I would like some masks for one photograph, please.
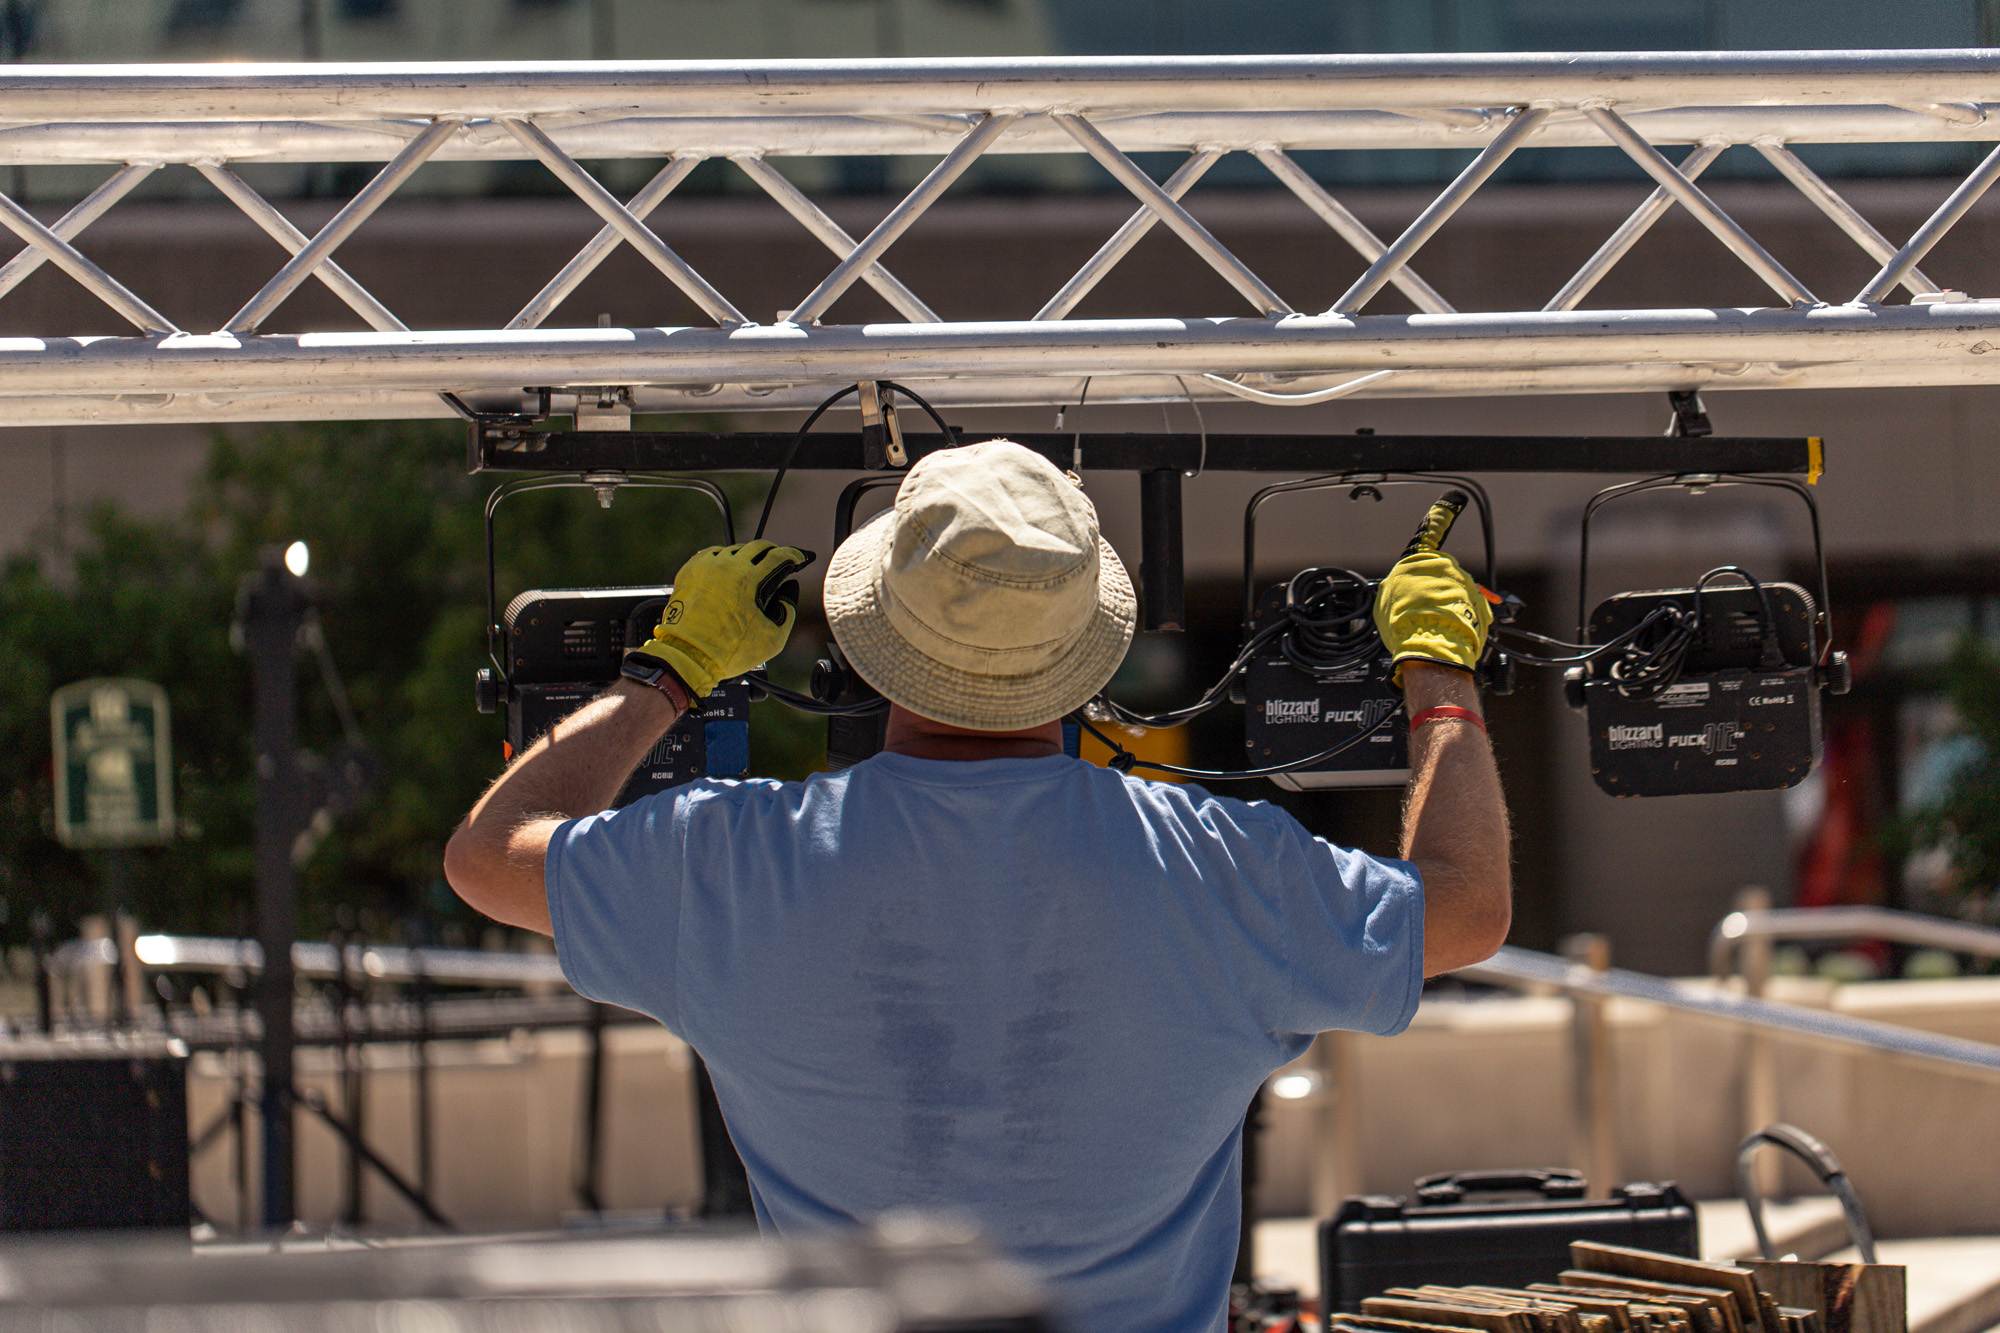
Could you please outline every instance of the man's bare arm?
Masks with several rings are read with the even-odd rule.
[[[1510,833],[1492,748],[1483,730],[1467,721],[1439,720],[1420,727],[1410,738],[1412,772],[1403,822],[1403,857],[1416,865],[1425,883],[1425,975],[1435,975],[1486,959],[1504,943],[1511,923]],[[1419,662],[1403,664],[1406,708],[1411,717],[1443,704],[1481,712],[1477,689],[1468,672]]]
[[[547,846],[561,822],[608,809],[627,777],[679,715],[673,703],[659,690],[627,680],[612,685],[603,695],[564,719],[520,756],[487,791],[450,838],[443,861],[447,880],[465,902],[494,920],[547,934],[553,933],[544,880]]]

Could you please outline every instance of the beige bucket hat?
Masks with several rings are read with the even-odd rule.
[[[978,730],[1013,730],[1042,725],[1081,707],[1109,680],[1125,655],[1137,619],[1133,586],[1119,557],[1100,536],[1096,510],[1077,484],[1040,455],[1012,441],[996,440],[932,453],[910,469],[891,508],[851,535],[832,556],[822,594],[830,627],[848,661],[868,683],[893,702],[936,721]]]

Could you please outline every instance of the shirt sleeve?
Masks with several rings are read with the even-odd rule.
[[[1290,980],[1288,1023],[1301,1033],[1341,1028],[1387,1036],[1403,1031],[1415,1014],[1423,985],[1424,889],[1415,865],[1337,846],[1310,834],[1287,815],[1288,834],[1309,874],[1285,878],[1284,949]]]
[[[678,800],[666,793],[621,809],[570,821],[560,827],[549,844],[545,866],[545,886],[558,956],[565,978],[586,997],[645,1013],[679,1033],[676,993],[682,893],[683,842]]]
[[[1273,1034],[1309,1034],[1337,1028],[1390,1036],[1406,1027],[1417,1009],[1423,982],[1423,883],[1414,865],[1337,846],[1311,834],[1285,811],[1265,803],[1215,802],[1207,822],[1230,841],[1237,889],[1228,896],[1237,929],[1257,947],[1246,953],[1257,973],[1275,965],[1279,974],[1255,988]]]

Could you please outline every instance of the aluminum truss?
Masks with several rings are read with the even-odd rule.
[[[1074,402],[1087,376],[1091,402],[1233,397],[1301,404],[1341,396],[1981,383],[2000,379],[2000,304],[1941,289],[1918,265],[2000,176],[1996,147],[1906,241],[1885,238],[1791,150],[1798,143],[2000,142],[2000,52],[1976,51],[849,61],[523,65],[5,67],[0,70],[0,164],[104,164],[113,174],[52,225],[0,194],[0,222],[26,244],[0,271],[0,299],[42,263],[53,263],[134,326],[131,336],[0,338],[0,420],[16,423],[196,421],[525,411],[549,385],[559,412],[594,402],[645,411],[793,409],[857,378],[896,377],[946,404]],[[334,261],[335,251],[427,160],[538,160],[602,219],[603,229],[502,329],[413,331]],[[1012,153],[1087,154],[1134,196],[1135,212],[1031,320],[949,322],[889,271],[890,249],[978,157]],[[1416,271],[1418,252],[1514,153],[1525,147],[1622,149],[1658,187],[1538,311],[1462,312]],[[151,172],[193,169],[293,255],[220,331],[183,330],[74,247],[82,233]],[[830,269],[780,324],[757,325],[647,225],[701,161],[727,159],[832,253]],[[1213,235],[1181,200],[1228,153],[1253,156],[1368,264],[1330,310],[1300,311]],[[1761,154],[1879,267],[1857,292],[1813,293],[1703,190],[1696,178],[1732,145]],[[1593,287],[1673,207],[1683,208],[1771,289],[1770,305],[1754,309],[1582,310]],[[1399,236],[1380,238],[1297,162],[1297,151],[1473,148],[1474,159]],[[1167,310],[1150,319],[1073,320],[1078,303],[1156,226],[1166,226],[1242,298],[1234,310]],[[547,328],[561,302],[618,246],[630,246],[713,322],[705,327]],[[824,155],[942,158],[872,231],[857,240],[795,187],[773,160]],[[370,162],[385,165],[315,236],[307,237],[231,168],[244,162]],[[289,296],[315,279],[346,303],[373,332],[261,333]],[[639,192],[622,201],[578,163],[620,157],[667,162]],[[842,325],[830,319],[842,294],[863,282],[887,300],[903,321]],[[1188,157],[1159,183],[1130,154],[1168,149]],[[1419,309],[1411,316],[1367,312],[1392,285]]]

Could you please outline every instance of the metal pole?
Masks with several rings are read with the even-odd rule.
[[[1321,1078],[1320,1099],[1315,1109],[1316,1129],[1311,1148],[1310,1206],[1315,1217],[1330,1219],[1345,1196],[1366,1192],[1362,1147],[1358,1071],[1358,1034],[1348,1031],[1326,1031],[1316,1037],[1312,1051],[1312,1061]]]
[[[1856,296],[1851,304],[1866,305],[1880,302],[2000,177],[2000,147],[1996,147]]]
[[[862,274],[874,266],[881,256],[1018,117],[1013,112],[989,115],[966,134],[931,172],[907,195],[791,313],[790,322],[801,325],[814,323]]]
[[[1815,205],[1878,263],[1889,263],[1895,256],[1895,247],[1856,210],[1781,142],[1773,140],[1759,140],[1752,146]],[[1914,296],[1939,292],[1939,286],[1912,264],[1899,280]]]
[[[670,248],[607,189],[551,141],[540,128],[527,120],[505,119],[500,123],[552,171],[554,175],[672,282],[718,324],[729,325],[750,322],[728,299]]]
[[[72,240],[158,167],[156,163],[126,165],[49,227],[52,234],[65,241]],[[46,250],[30,244],[0,268],[0,295],[5,295],[48,260],[49,254]]]
[[[1812,293],[1644,138],[1607,106],[1586,106],[1583,113],[1636,162],[1783,299],[1793,305],[1817,302]]]
[[[1745,1135],[1753,1134],[1778,1121],[1781,1115],[1775,1048],[1771,1035],[1753,1028],[1745,1033],[1742,1126]],[[1773,943],[1769,936],[1757,935],[1744,939],[1736,955],[1736,964],[1744,983],[1744,993],[1751,998],[1763,998],[1771,973]],[[1780,1190],[1782,1159],[1776,1154],[1759,1154],[1748,1166],[1755,1184],[1763,1197],[1772,1197]],[[1747,887],[1737,895],[1736,909],[1745,912],[1770,910],[1773,897],[1767,888]]]
[[[30,245],[44,252],[48,259],[143,332],[151,334],[171,334],[179,331],[177,326],[84,256],[65,240],[10,198],[0,194],[0,222]]]
[[[252,332],[317,269],[327,256],[360,226],[444,141],[461,128],[462,121],[441,116],[413,139],[334,216],[288,263],[225,324],[224,331],[238,334]]]
[[[1154,212],[1176,234],[1263,315],[1276,316],[1292,313],[1294,309],[1160,186],[1133,163],[1095,125],[1080,115],[1059,113],[1053,118],[1107,171]]]
[[[296,655],[298,635],[308,603],[274,548],[265,552],[263,567],[246,581],[241,620],[253,675],[257,805],[255,827],[258,938],[263,960],[256,987],[260,1037],[262,1144],[262,1223],[267,1229],[287,1226],[295,1215],[295,1168],[292,1088],[294,1077],[294,972],[291,953],[297,927],[296,874],[291,851],[303,814],[296,755]]]
[[[1183,545],[1182,473],[1177,468],[1152,469],[1140,473],[1142,628],[1149,631],[1180,631],[1186,628]]]
[[[589,1010],[584,1116],[580,1141],[579,1177],[575,1192],[583,1206],[593,1212],[602,1212],[604,1207],[599,1189],[602,1157],[602,1132],[606,1067],[605,1037],[607,1006],[593,1001]]]
[[[1252,154],[1270,170],[1276,178],[1371,264],[1380,258],[1388,247],[1373,231],[1286,154],[1273,146],[1254,149]],[[1452,305],[1406,264],[1390,274],[1389,282],[1403,292],[1421,311],[1437,314],[1455,313]]]
[[[757,152],[733,155],[731,160],[789,214],[832,251],[842,261],[857,249],[857,241]],[[916,323],[937,323],[943,320],[878,261],[864,271],[861,278],[907,319]]]
[[[1037,320],[1063,319],[1151,229],[1162,216],[1151,207],[1140,207],[1033,318]],[[1169,198],[1178,201],[1225,153],[1219,148],[1205,148],[1192,155],[1175,170],[1160,188]]]
[[[415,1132],[419,1187],[426,1197],[434,1197],[434,1173],[432,1083],[429,1045],[431,1029],[430,997],[431,987],[419,954],[413,990],[417,1019],[415,1039],[414,1074]]]
[[[1619,1158],[1616,1125],[1614,1053],[1608,1015],[1609,1000],[1597,995],[1578,992],[1572,995],[1572,1092],[1578,1151],[1593,1197],[1608,1197],[1619,1182]],[[1579,934],[1563,941],[1563,955],[1601,974],[1610,968],[1610,941],[1601,934]]]
[[[1550,311],[1574,309],[1604,276],[1671,207],[1675,197],[1663,186],[1659,186],[1614,232],[1543,308]],[[1699,145],[1684,157],[1678,168],[1691,182],[1730,146],[1720,141]]]
[[[1414,256],[1418,249],[1492,176],[1523,140],[1547,118],[1548,111],[1539,107],[1520,110],[1511,121],[1390,246],[1383,252],[1330,309],[1329,314],[1355,314]]]

